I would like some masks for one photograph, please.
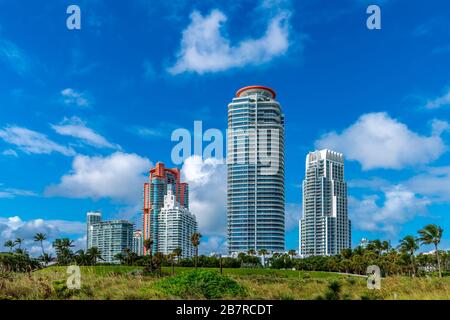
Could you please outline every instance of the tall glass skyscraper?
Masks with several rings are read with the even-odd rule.
[[[249,86],[238,90],[236,96],[228,106],[227,159],[227,181],[228,249],[230,253],[245,252],[251,249],[256,251],[263,249],[273,252],[280,252],[285,250],[285,204],[284,181],[284,116],[279,103],[275,100],[276,94],[274,90],[263,86]]]
[[[351,247],[351,223],[348,218],[347,185],[344,179],[344,159],[343,154],[326,149],[309,153],[306,158],[306,170],[305,179],[303,182],[303,214],[300,223],[300,232],[299,236],[300,244],[300,254],[304,256],[321,255],[335,255],[340,253],[342,249]]]
[[[153,241],[152,252],[155,253],[158,249],[158,218],[160,211],[164,204],[164,197],[167,193],[168,190],[173,190],[177,201],[180,205],[186,208],[189,208],[189,195],[188,184],[181,182],[181,171],[177,168],[165,168],[164,163],[158,162],[154,168],[150,170],[149,178],[149,182],[144,184],[144,197],[143,220],[143,234],[144,240],[151,238]],[[144,255],[146,251],[144,247]]]

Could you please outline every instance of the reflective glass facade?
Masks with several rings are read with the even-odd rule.
[[[275,99],[275,92],[269,88],[257,86],[242,88],[228,106],[227,177],[228,249],[230,253],[246,252],[251,249],[256,250],[265,249],[271,252],[280,252],[285,250],[285,205],[284,182],[284,117],[280,105]],[[276,170],[267,170],[269,167]]]

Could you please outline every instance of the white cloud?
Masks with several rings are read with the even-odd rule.
[[[437,109],[445,106],[449,106],[450,104],[450,88],[448,91],[441,96],[430,100],[426,102],[425,108],[430,109]]]
[[[53,152],[57,152],[67,156],[71,156],[75,155],[75,151],[72,149],[58,144],[47,138],[47,136],[41,133],[30,130],[26,128],[14,126],[8,126],[0,130],[0,137],[6,142],[12,144],[16,146],[21,150],[29,154],[49,154]]]
[[[409,188],[410,188],[416,192],[427,196],[434,200],[439,201],[450,201],[450,167],[438,167],[428,169],[427,172],[422,173],[412,178],[406,182]]]
[[[36,196],[36,193],[32,192],[33,191],[19,189],[11,188],[1,188],[2,184],[0,184],[0,199],[3,198],[14,198],[18,196]]]
[[[74,105],[80,107],[88,107],[92,104],[91,103],[90,99],[86,93],[80,92],[77,91],[71,88],[66,88],[61,91],[61,95],[63,100],[63,103],[67,105]]]
[[[189,199],[190,211],[196,215],[199,226],[199,231],[208,236],[224,236],[226,233],[227,213],[226,194],[226,166],[216,159],[210,159],[203,160],[198,156],[192,156],[185,160],[184,164],[181,170],[185,180],[189,185],[190,192]]]
[[[31,67],[31,63],[30,60],[24,52],[16,45],[12,42],[4,39],[0,39],[0,58],[4,63],[9,65],[13,69],[20,75],[23,75],[28,72]]]
[[[362,179],[358,179],[346,181],[349,188],[360,188],[364,189],[383,190],[390,186],[390,182],[386,180],[378,177],[370,177],[372,178]]]
[[[59,184],[50,186],[46,190],[46,195],[51,196],[62,196],[70,198],[90,198],[94,199],[105,198],[109,198],[121,203],[134,205],[141,201],[143,184],[145,180],[145,174],[151,166],[151,162],[146,158],[141,157],[135,154],[129,154],[120,152],[117,152],[107,157],[96,156],[92,157],[82,155],[78,155],[74,158],[71,172],[63,176]]]
[[[432,124],[432,129],[433,135],[439,136],[443,133],[450,131],[450,123],[446,121],[437,119],[433,119]]]
[[[386,113],[371,113],[363,115],[352,125],[341,133],[331,132],[324,135],[315,143],[317,148],[329,148],[343,153],[348,159],[357,161],[361,163],[363,170],[379,168],[399,169],[410,166],[429,163],[438,158],[445,152],[447,148],[440,136],[436,135],[426,136],[422,136],[412,131],[404,124],[392,118]]]
[[[51,243],[52,239],[64,236],[82,235],[83,237],[86,232],[86,225],[84,222],[61,220],[52,220],[36,219],[25,221],[18,216],[11,216],[13,217],[4,218],[0,217],[0,248],[4,248],[3,245],[6,240],[14,240],[17,238],[25,239],[22,247],[27,249],[31,254],[36,256],[41,254],[41,246],[33,240],[36,233],[45,233],[49,239],[44,242],[44,249],[48,252],[52,252],[53,250]],[[82,245],[85,247],[85,241]]]
[[[277,14],[268,21],[268,25],[264,35],[260,38],[256,39],[248,39],[234,45],[231,42],[222,32],[223,26],[227,20],[226,14],[218,10],[212,10],[209,15],[203,16],[199,11],[194,11],[191,15],[191,24],[182,32],[181,48],[177,58],[177,62],[173,66],[168,69],[171,74],[178,74],[186,72],[194,72],[201,74],[212,72],[218,72],[233,68],[249,65],[258,65],[266,63],[277,57],[286,53],[289,47],[289,19],[290,15],[289,11],[281,9],[274,5],[270,8],[277,10]],[[266,2],[266,5],[274,1]]]
[[[59,125],[50,125],[59,135],[69,136],[80,139],[83,142],[87,144],[95,147],[102,148],[121,149],[120,145],[110,143],[107,139],[86,126],[86,123],[77,117],[73,117],[69,118],[65,118]]]
[[[18,155],[16,151],[12,149],[6,149],[8,150],[4,150],[2,153],[2,155],[9,156],[18,157]]]
[[[206,239],[202,238],[200,243],[199,250],[200,254],[206,254],[215,253],[226,254],[227,252],[227,242],[225,238],[226,237],[216,236],[211,236]]]
[[[143,138],[150,139],[161,138],[165,138],[170,139],[171,133],[175,130],[180,126],[173,123],[167,122],[160,122],[158,123],[152,123],[152,127],[134,126],[128,127],[128,131]]]
[[[402,224],[412,220],[415,216],[427,213],[427,206],[431,203],[428,199],[417,195],[406,187],[401,185],[396,185],[384,191],[384,202],[379,206],[380,198],[376,195],[372,195],[359,199],[352,197],[349,198],[349,210],[353,225],[360,230],[386,233],[387,235],[394,236],[398,233],[401,228]]]

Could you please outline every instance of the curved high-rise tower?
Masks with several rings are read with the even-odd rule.
[[[263,86],[249,86],[238,90],[236,96],[228,106],[227,179],[228,251],[232,253],[264,249],[270,252],[280,252],[285,250],[285,205],[284,182],[284,116],[279,103],[275,100],[276,94],[274,90]]]

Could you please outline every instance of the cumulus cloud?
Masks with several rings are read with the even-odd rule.
[[[185,160],[182,168],[182,172],[184,179],[189,185],[190,192],[189,196],[190,208],[191,212],[196,215],[200,232],[206,235],[224,236],[226,233],[227,213],[226,194],[226,166],[219,160],[211,158],[204,160],[199,156],[191,156]]]
[[[86,226],[84,222],[61,220],[52,220],[36,219],[25,221],[18,216],[11,216],[13,217],[4,218],[0,217],[0,248],[4,248],[3,245],[6,240],[14,240],[17,238],[25,239],[22,247],[27,249],[33,255],[40,255],[42,250],[40,244],[37,244],[33,239],[36,233],[43,233],[47,235],[48,240],[44,242],[44,248],[47,252],[51,252],[53,249],[51,245],[51,240],[60,237],[78,235],[83,237],[86,231]],[[85,241],[82,245],[85,247]]]
[[[430,109],[436,109],[450,105],[450,88],[448,91],[441,96],[435,98],[428,101],[427,102],[425,106],[425,108]]]
[[[6,142],[13,145],[17,146],[21,150],[26,153],[31,154],[50,154],[54,152],[60,153],[67,156],[71,156],[75,155],[75,151],[71,148],[63,146],[52,141],[44,134],[21,127],[15,126],[8,126],[0,130],[0,138]]]
[[[348,159],[357,161],[361,163],[363,170],[379,168],[400,169],[404,167],[430,163],[438,158],[445,152],[447,147],[439,135],[422,136],[412,131],[404,124],[395,119],[391,118],[387,113],[370,113],[363,115],[353,124],[341,133],[331,132],[324,135],[315,143],[317,148],[329,148],[343,153]]]
[[[90,198],[94,199],[109,198],[121,203],[130,204],[135,204],[141,201],[142,193],[142,187],[145,180],[145,174],[151,166],[151,162],[146,158],[141,157],[135,154],[129,154],[121,152],[116,152],[111,155],[105,157],[97,156],[90,157],[90,156],[79,155],[74,158],[71,172],[63,176],[59,184],[47,187],[45,194],[49,196],[60,196],[72,198]]]
[[[247,39],[235,44],[224,35],[223,28],[228,19],[226,15],[221,11],[217,10],[212,10],[209,14],[204,16],[198,11],[194,11],[191,15],[191,23],[182,33],[181,48],[178,54],[176,63],[167,70],[172,74],[178,74],[186,72],[194,72],[200,74],[224,71],[232,68],[241,67],[248,65],[258,65],[266,63],[286,53],[289,47],[289,23],[290,11],[281,9],[280,6],[272,5],[278,1],[264,1],[266,6],[271,5],[271,10],[276,10],[277,14],[268,20],[268,24],[265,33],[262,37],[255,39]],[[266,7],[266,11],[271,11]]]
[[[120,149],[119,145],[111,143],[107,139],[86,126],[86,123],[77,117],[73,117],[69,118],[65,118],[60,124],[51,126],[58,134],[66,136],[70,136],[79,139],[83,142],[94,147],[103,148]]]
[[[361,200],[350,196],[349,201],[349,210],[353,225],[358,229],[365,231],[382,232],[393,237],[400,231],[402,224],[412,220],[418,215],[427,213],[427,207],[430,203],[429,199],[417,195],[412,191],[402,185],[397,185],[389,188],[384,191],[384,200],[377,195],[364,196]]]
[[[93,103],[89,100],[91,100],[85,92],[79,92],[71,88],[65,88],[60,92],[62,99],[63,103],[67,105],[72,105],[80,107],[88,107]]]

